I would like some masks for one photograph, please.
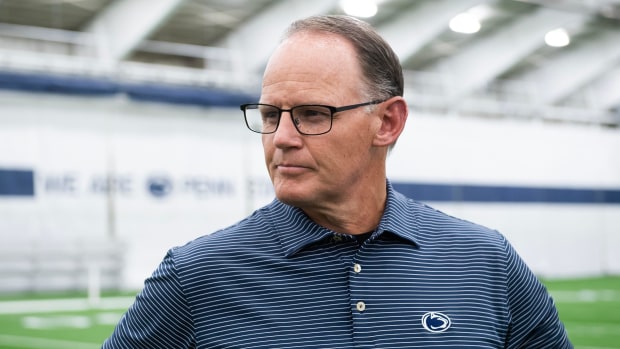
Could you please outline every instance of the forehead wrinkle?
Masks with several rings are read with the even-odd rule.
[[[281,103],[285,101],[293,105],[302,104],[326,104],[333,103],[332,96],[338,96],[339,85],[325,84],[321,78],[316,79],[316,74],[312,73],[303,73],[301,74],[293,74],[287,75],[287,80],[272,79],[273,81],[267,80],[264,82],[261,96],[261,100],[269,101],[269,103]]]
[[[269,60],[263,78],[261,99],[271,102],[330,104],[337,104],[344,101],[340,99],[354,99],[359,93],[359,84],[354,82],[359,74],[359,68],[354,50],[346,40],[336,35],[311,32],[302,32],[294,35],[283,41]]]

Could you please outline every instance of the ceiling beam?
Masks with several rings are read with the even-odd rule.
[[[600,77],[590,84],[587,88],[589,99],[594,107],[599,109],[610,110],[614,108],[620,109],[620,64],[618,66],[604,73]]]
[[[112,67],[125,58],[145,39],[165,21],[168,17],[184,0],[122,0],[114,2],[104,10],[84,29],[94,34],[96,49],[98,55],[103,65]]]
[[[276,3],[264,11],[256,14],[248,21],[233,31],[216,46],[230,48],[236,60],[234,70],[240,73],[240,75],[260,73],[266,63],[271,52],[275,49],[284,31],[292,21],[312,15],[328,13],[337,4],[337,0],[289,0]]]
[[[447,30],[449,21],[456,15],[474,6],[496,2],[498,0],[462,0],[458,1],[450,0],[436,0],[429,2],[423,3],[414,10],[408,10],[403,12],[396,18],[388,22],[377,28],[378,31],[390,44],[401,60],[405,61],[416,53],[425,45],[430,42],[440,34]]]
[[[536,91],[537,101],[542,104],[554,104],[569,96],[598,77],[604,76],[609,70],[614,68],[620,60],[620,31],[606,31],[600,30],[597,34],[573,48],[568,49],[558,57],[537,69],[526,72],[517,78],[530,82],[530,85],[537,86]]]
[[[583,14],[560,11],[548,8],[540,8],[535,12],[517,19],[503,27],[498,29],[492,34],[475,41],[456,54],[438,62],[431,68],[447,77],[449,90],[445,92],[449,95],[447,102],[452,103],[474,92],[484,86],[544,44],[544,36],[547,31],[569,23],[574,27],[578,27],[584,24],[588,16]]]

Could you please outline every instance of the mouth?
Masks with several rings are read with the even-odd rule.
[[[280,164],[276,164],[275,168],[278,173],[282,175],[288,175],[290,176],[299,175],[309,170],[309,168],[304,166],[300,165],[286,163],[282,163]]]

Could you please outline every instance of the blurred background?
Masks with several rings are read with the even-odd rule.
[[[620,227],[620,1],[612,0],[121,0],[0,0],[0,301],[0,328],[0,348],[89,348],[107,333],[169,248],[234,223],[274,198],[264,166],[260,136],[246,129],[238,104],[257,101],[267,58],[292,20],[316,14],[349,14],[373,24],[394,48],[405,68],[405,96],[411,108],[407,128],[388,160],[388,175],[397,190],[448,213],[496,229],[506,235],[533,270],[557,289],[556,301],[580,305],[569,329],[582,348],[620,348]],[[65,337],[76,329],[98,328],[95,337]],[[587,324],[606,314],[611,317],[593,330]],[[604,334],[613,337],[608,343],[596,343]],[[51,296],[69,298],[55,304]],[[88,314],[66,314],[70,309]]]

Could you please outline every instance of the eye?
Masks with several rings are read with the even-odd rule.
[[[263,118],[267,118],[265,119],[272,118],[276,118],[278,116],[278,112],[277,111],[269,110],[271,111],[266,111],[262,113]]]
[[[275,122],[276,122],[279,116],[279,112],[276,108],[268,106],[261,106],[260,109],[261,116],[264,122],[270,123]]]
[[[303,122],[323,122],[330,119],[331,115],[330,109],[322,106],[300,106],[295,108],[295,117],[299,119]]]

